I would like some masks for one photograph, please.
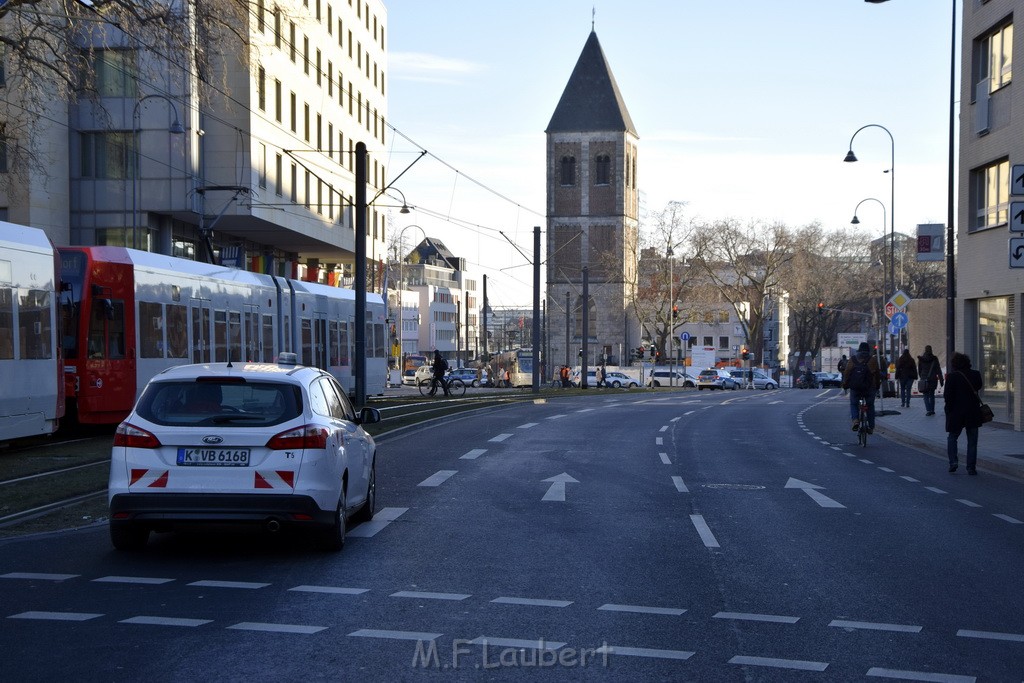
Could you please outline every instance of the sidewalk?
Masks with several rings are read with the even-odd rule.
[[[885,398],[884,403],[885,411],[891,414],[879,414],[876,418],[876,431],[902,443],[931,453],[946,460],[947,436],[941,398],[937,401],[935,415],[929,417],[925,416],[923,401],[920,397],[913,397],[910,408],[899,407],[899,398]],[[1024,481],[1024,435],[994,422],[983,425],[979,430],[978,451],[978,469],[980,473],[993,472]],[[961,433],[958,452],[961,465],[965,460],[966,436]],[[881,411],[882,404],[876,399],[876,409]]]

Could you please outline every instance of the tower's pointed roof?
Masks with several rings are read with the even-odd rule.
[[[592,31],[589,36],[547,128],[546,133],[586,131],[625,131],[637,137],[637,133],[598,40],[596,32]]]

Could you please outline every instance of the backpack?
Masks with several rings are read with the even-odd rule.
[[[851,359],[852,366],[847,381],[847,385],[849,389],[859,392],[869,392],[873,389],[871,373],[867,362],[863,362]]]

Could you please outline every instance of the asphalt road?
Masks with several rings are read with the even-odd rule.
[[[947,474],[943,461],[874,436],[866,449],[857,445],[837,390],[758,392],[610,393],[495,409],[382,437],[378,443],[378,514],[374,521],[354,528],[340,555],[321,554],[290,536],[162,534],[138,555],[113,552],[104,527],[0,541],[0,638],[5,642],[2,680],[322,680],[517,679],[541,675],[562,680],[861,680],[878,677],[936,681],[1020,680],[1024,674],[1024,486],[1008,479]]]

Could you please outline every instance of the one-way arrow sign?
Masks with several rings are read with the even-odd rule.
[[[1024,268],[1024,237],[1019,238],[1009,238],[1009,264],[1010,268]]]
[[[550,486],[541,501],[556,501],[565,502],[566,486],[567,483],[578,483],[580,482],[564,472],[556,476],[545,479],[542,483],[552,482]]]
[[[1015,201],[1010,203],[1009,230],[1012,232],[1024,232],[1024,201]]]
[[[1011,183],[1011,189],[1010,193],[1013,195],[1024,195],[1024,164],[1012,164]]]
[[[784,488],[791,489],[789,488],[801,489],[821,507],[830,508],[845,508],[845,506],[830,498],[816,491],[824,487],[811,484],[791,477],[787,482]]]

